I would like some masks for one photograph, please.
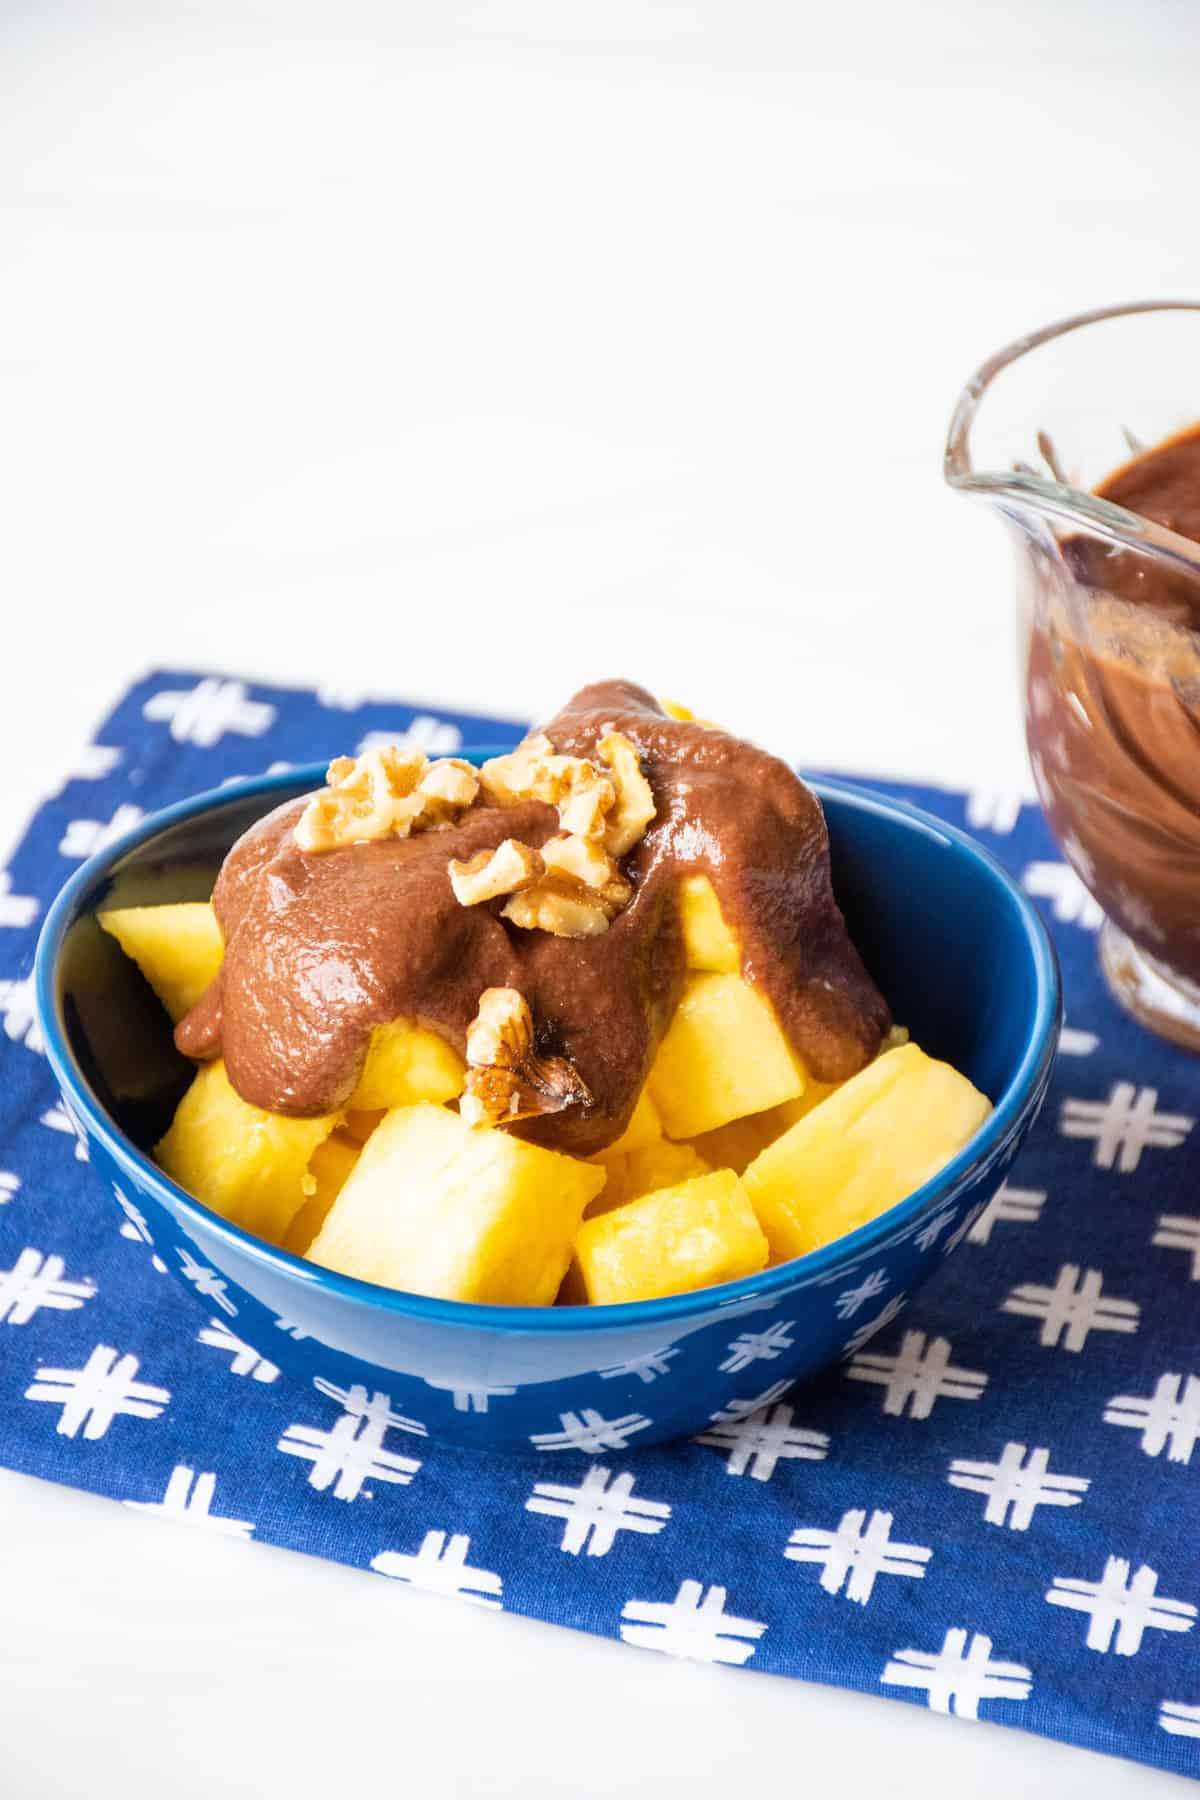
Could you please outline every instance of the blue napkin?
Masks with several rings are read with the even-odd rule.
[[[0,880],[0,1456],[9,1467],[98,1492],[164,1518],[335,1558],[394,1579],[617,1638],[649,1650],[833,1683],[967,1717],[987,1718],[1184,1773],[1200,1774],[1200,1574],[1195,1525],[1200,1488],[1200,1163],[1196,1061],[1136,1029],[1108,998],[1095,969],[1096,908],[1059,857],[1039,814],[1004,795],[888,787],[980,835],[1044,907],[1062,958],[1069,1016],[1051,1096],[1016,1174],[902,1318],[820,1382],[792,1392],[771,1377],[777,1346],[748,1319],[739,1343],[749,1399],[692,1443],[602,1456],[486,1463],[402,1437],[343,1393],[301,1391],[233,1333],[216,1293],[187,1292],[161,1270],[134,1210],[124,1217],[84,1164],[40,1052],[28,985],[37,929],[50,899],[77,862],[161,804],[270,765],[330,758],[381,732],[444,753],[467,741],[515,742],[518,725],[323,692],[313,695],[180,672],[151,675],[126,693],[60,792],[45,802]],[[846,1312],[876,1315],[869,1272]]]

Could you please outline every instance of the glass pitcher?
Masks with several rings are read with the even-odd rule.
[[[1200,541],[1200,302],[1150,302],[1086,313],[1024,337],[987,361],[962,392],[950,427],[944,469],[953,489],[990,500],[1010,525],[1017,557],[1026,733],[1037,790],[1062,852],[1104,912],[1099,941],[1100,962],[1114,996],[1143,1023],[1175,1041],[1200,1050]],[[1137,458],[1161,445],[1154,486]],[[1162,485],[1171,470],[1177,478],[1173,495]]]

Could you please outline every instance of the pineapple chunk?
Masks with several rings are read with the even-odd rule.
[[[692,722],[709,729],[719,729],[713,721],[698,717],[693,710],[683,704],[661,696],[659,702],[664,713],[670,718],[684,722]]]
[[[809,1075],[803,1095],[764,1111],[738,1118],[693,1140],[694,1147],[711,1167],[731,1167],[740,1174],[759,1153],[835,1091],[838,1084],[822,1083]]]
[[[763,1112],[745,1116],[693,1139],[695,1148],[711,1167],[731,1167],[741,1174],[758,1154],[837,1090],[841,1083],[824,1083],[807,1074],[804,1094]],[[879,1056],[910,1041],[906,1028],[893,1026],[880,1045]]]
[[[730,1168],[740,1175],[754,1158],[786,1128],[787,1124],[776,1126],[775,1121],[784,1108],[779,1107],[733,1120],[692,1140],[693,1148],[714,1167]]]
[[[126,955],[134,961],[175,1024],[179,1022],[202,997],[221,967],[224,940],[210,903],[182,903],[113,909],[97,915],[102,928],[114,937]]]
[[[648,1146],[661,1141],[663,1135],[661,1123],[656,1109],[647,1089],[643,1087],[625,1131],[614,1143],[598,1154],[595,1160],[608,1160]]]
[[[342,1122],[343,1129],[360,1145],[364,1144],[385,1115],[384,1108],[368,1111],[348,1111]]]
[[[766,998],[733,973],[698,973],[690,976],[650,1073],[648,1087],[667,1135],[674,1139],[691,1139],[747,1114],[759,1112],[803,1095],[806,1084],[805,1070],[784,1035]]]
[[[441,1037],[402,1018],[374,1030],[361,1077],[347,1104],[353,1111],[366,1112],[409,1105],[422,1101],[442,1103],[457,1097],[463,1091],[465,1070],[461,1058]]]
[[[931,1059],[910,1042],[879,1057],[764,1150],[745,1170],[745,1186],[770,1244],[773,1262],[793,1258],[841,1237],[897,1203],[938,1172],[978,1129],[991,1110],[989,1101],[949,1064]]]
[[[179,1105],[170,1128],[154,1152],[164,1171],[205,1205],[242,1228],[275,1243],[281,1242],[306,1199],[304,1183],[312,1156],[337,1125],[336,1115],[304,1119],[278,1116],[250,1105],[233,1089],[221,1060],[202,1065]]]
[[[721,1170],[657,1191],[583,1223],[575,1246],[576,1292],[580,1286],[588,1302],[600,1304],[642,1300],[702,1288],[752,1273],[766,1265],[768,1246],[742,1184],[732,1171]]]
[[[686,962],[689,969],[737,973],[741,970],[741,958],[737,941],[725,923],[717,898],[708,875],[696,874],[685,877],[679,885],[678,902]]]
[[[300,1257],[310,1246],[357,1161],[361,1148],[360,1143],[346,1131],[337,1129],[319,1145],[310,1162],[308,1173],[301,1181],[307,1196],[282,1241],[282,1247]]]
[[[391,1110],[369,1139],[307,1256],[311,1261],[352,1276],[419,1294],[497,1304],[549,1305],[565,1274],[584,1208],[605,1183],[604,1169],[524,1142],[498,1130],[472,1128],[451,1111],[427,1103]]]
[[[632,1197],[633,1191],[627,1174],[633,1157],[643,1152],[665,1151],[670,1154],[676,1148],[663,1137],[660,1120],[647,1090],[643,1087],[626,1131],[610,1146],[587,1159],[593,1163],[604,1167],[609,1176],[602,1194],[589,1205],[589,1212],[610,1209]],[[661,1183],[650,1181],[635,1190],[641,1192]],[[690,1167],[685,1173],[702,1172]]]
[[[602,1192],[588,1205],[587,1217],[611,1210],[643,1195],[709,1172],[714,1165],[702,1157],[690,1144],[677,1144],[661,1137],[657,1142],[646,1145],[606,1162],[608,1179]]]

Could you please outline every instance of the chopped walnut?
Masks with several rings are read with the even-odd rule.
[[[451,885],[456,899],[464,906],[472,906],[531,887],[544,872],[544,862],[538,852],[518,840],[506,839],[492,851],[483,850],[465,861],[450,860],[448,866]]]
[[[633,889],[610,854],[597,842],[568,833],[550,839],[541,850],[545,876],[511,898],[502,915],[523,928],[544,930],[562,937],[586,937],[601,934],[632,897]]]
[[[614,806],[608,817],[604,834],[604,846],[614,857],[625,855],[640,839],[656,814],[656,803],[649,782],[641,770],[638,752],[628,736],[611,730],[601,740],[598,746],[598,755],[611,769],[616,798]]]
[[[534,765],[555,753],[549,739],[539,734],[527,738],[512,752],[491,759],[482,764],[479,771],[479,779],[485,793],[498,805],[508,806],[533,797]]]
[[[541,854],[547,873],[577,883],[592,893],[604,908],[610,919],[632,899],[633,887],[623,876],[615,859],[602,846],[591,840],[566,834],[551,839],[543,847]]]
[[[453,822],[458,812],[473,803],[479,783],[471,766],[456,758],[430,764],[422,752],[393,745],[370,750],[356,758],[340,757],[329,763],[326,790],[309,799],[294,830],[295,841],[304,852],[317,853],[364,841],[407,837],[411,831],[437,828]]]
[[[488,892],[480,882],[479,898],[491,898],[503,890],[512,894],[501,915],[523,929],[541,929],[562,937],[585,937],[600,934],[632,897],[633,889],[615,860],[633,847],[655,815],[655,801],[631,740],[609,729],[597,751],[610,772],[584,758],[557,754],[544,734],[530,737],[511,753],[483,764],[479,784],[493,802],[504,807],[530,798],[557,807],[562,832],[541,848],[545,872],[536,880]],[[482,865],[467,872],[472,880],[483,873]]]
[[[513,988],[489,988],[481,995],[476,1016],[468,1030],[466,1044],[468,1065],[465,1089],[459,1104],[460,1116],[472,1126],[505,1125],[527,1118],[560,1111],[573,1104],[587,1104],[593,1096],[568,1059],[539,1057],[535,1052],[532,1014],[523,996]]]
[[[616,801],[616,787],[606,774],[588,759],[556,754],[544,734],[525,740],[514,752],[483,764],[479,772],[482,788],[499,805],[510,805],[530,799],[556,806],[563,830],[588,838],[603,839],[607,815]]]
[[[551,783],[561,788],[556,800],[560,822],[565,831],[583,838],[601,840],[605,835],[608,816],[615,802],[616,794],[614,784],[590,762],[582,758],[562,757],[553,760],[563,768],[551,771]]]
[[[523,929],[540,929],[560,937],[583,938],[601,934],[608,929],[610,917],[602,901],[574,879],[547,875],[529,889],[513,895],[502,909],[502,916]]]
[[[314,853],[357,841],[407,835],[422,803],[413,794],[428,764],[423,753],[390,746],[369,751],[357,758],[339,757],[328,765],[326,791],[310,798],[294,830],[300,849]]]
[[[462,758],[445,758],[430,763],[418,785],[418,791],[425,799],[421,821],[428,828],[456,823],[458,814],[471,806],[477,797],[479,786],[477,771]]]

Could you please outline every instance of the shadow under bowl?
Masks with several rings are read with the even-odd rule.
[[[39,1021],[65,1106],[90,1152],[91,1165],[167,1267],[240,1337],[297,1382],[314,1385],[313,1423],[331,1424],[340,1404],[385,1395],[393,1446],[404,1434],[498,1452],[622,1450],[695,1433],[725,1409],[740,1412],[835,1361],[931,1274],[1001,1183],[1045,1096],[1062,1009],[1055,955],[1038,915],[1002,869],[965,835],[906,805],[835,781],[816,782],[830,831],[835,890],[856,944],[894,1011],[925,1050],[954,1064],[994,1101],[991,1118],[943,1171],[900,1204],[832,1245],[748,1279],[659,1300],[595,1308],[511,1308],[446,1301],[384,1289],[307,1264],[227,1223],[168,1179],[149,1158],[193,1072],[175,1050],[167,1018],[139,973],[95,920],[101,908],[208,898],[223,856],[238,836],[266,812],[321,783],[324,769],[314,767],[232,784],[162,811],[78,870],[51,907],[39,943],[36,976]],[[738,1334],[771,1332],[770,1360],[750,1360],[730,1349]],[[871,1273],[874,1296],[846,1320],[837,1297]],[[944,1212],[939,1232],[924,1228]]]

